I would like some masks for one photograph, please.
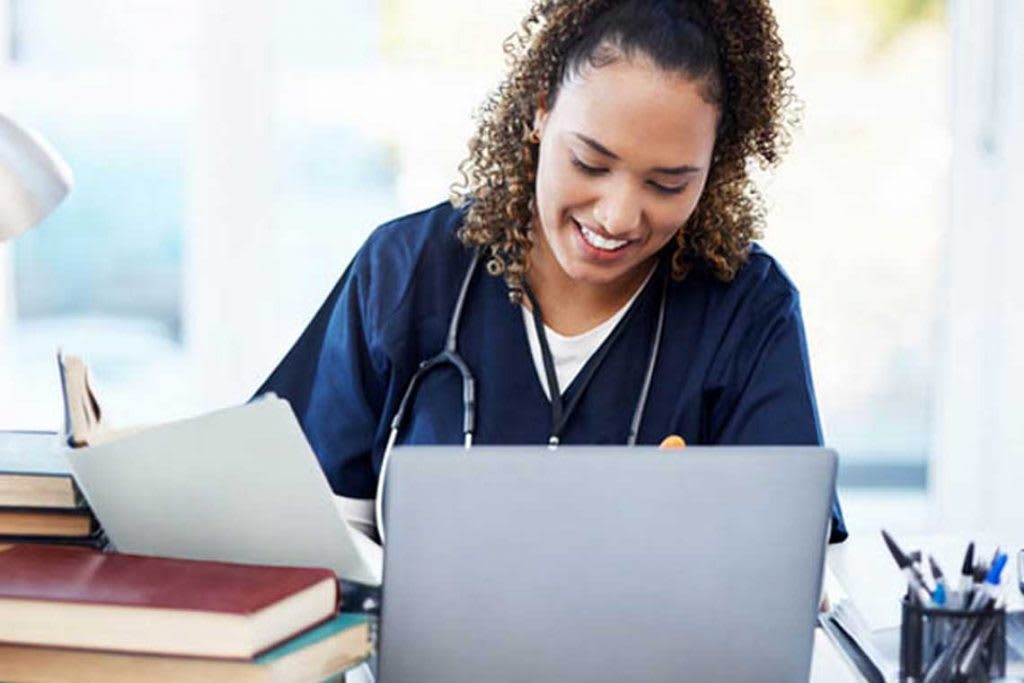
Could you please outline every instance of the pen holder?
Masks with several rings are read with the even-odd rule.
[[[1001,608],[976,611],[922,607],[912,603],[906,596],[902,601],[902,615],[900,641],[900,681],[907,683],[980,683],[1004,676],[1006,663],[1005,610]]]

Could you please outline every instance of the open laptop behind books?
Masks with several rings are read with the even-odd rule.
[[[836,468],[835,452],[816,448],[689,448],[679,451],[618,447],[476,447],[468,453],[460,447],[396,448],[388,477],[380,665],[381,683],[411,681],[515,683],[533,681],[641,683],[691,681],[740,682],[807,681]]]

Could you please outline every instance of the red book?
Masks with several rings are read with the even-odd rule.
[[[247,659],[334,615],[338,604],[337,580],[332,570],[248,565],[104,553],[86,548],[16,545],[0,554],[0,642],[121,651]]]

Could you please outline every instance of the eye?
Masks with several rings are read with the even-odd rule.
[[[649,181],[649,185],[653,188],[660,194],[669,195],[674,195],[681,194],[688,187],[689,183],[685,183],[679,186],[673,187],[668,187],[652,181]]]
[[[593,176],[601,175],[607,172],[607,169],[591,166],[584,163],[579,159],[573,155],[572,160],[572,164],[581,170],[585,174]]]

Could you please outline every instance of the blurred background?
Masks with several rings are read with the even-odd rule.
[[[477,4],[448,0],[0,0],[0,110],[43,133],[75,169],[77,184],[69,199],[43,225],[0,249],[0,428],[60,428],[61,409],[54,353],[59,346],[90,364],[108,417],[118,426],[170,420],[245,401],[294,341],[368,233],[382,221],[444,200],[473,127],[472,111],[503,74],[502,39],[516,29],[528,1]],[[853,532],[886,526],[913,532],[1021,521],[1011,494],[1024,482],[1023,445],[1015,420],[1024,370],[1016,349],[1024,347],[1024,303],[1011,279],[1020,249],[1009,202],[1024,188],[1024,142],[1013,123],[1024,117],[1024,57],[1012,33],[1024,25],[1024,4],[1007,0],[776,0],[775,6],[803,104],[802,121],[785,164],[762,181],[771,207],[766,243],[800,287],[826,440],[841,452],[840,493]]]

